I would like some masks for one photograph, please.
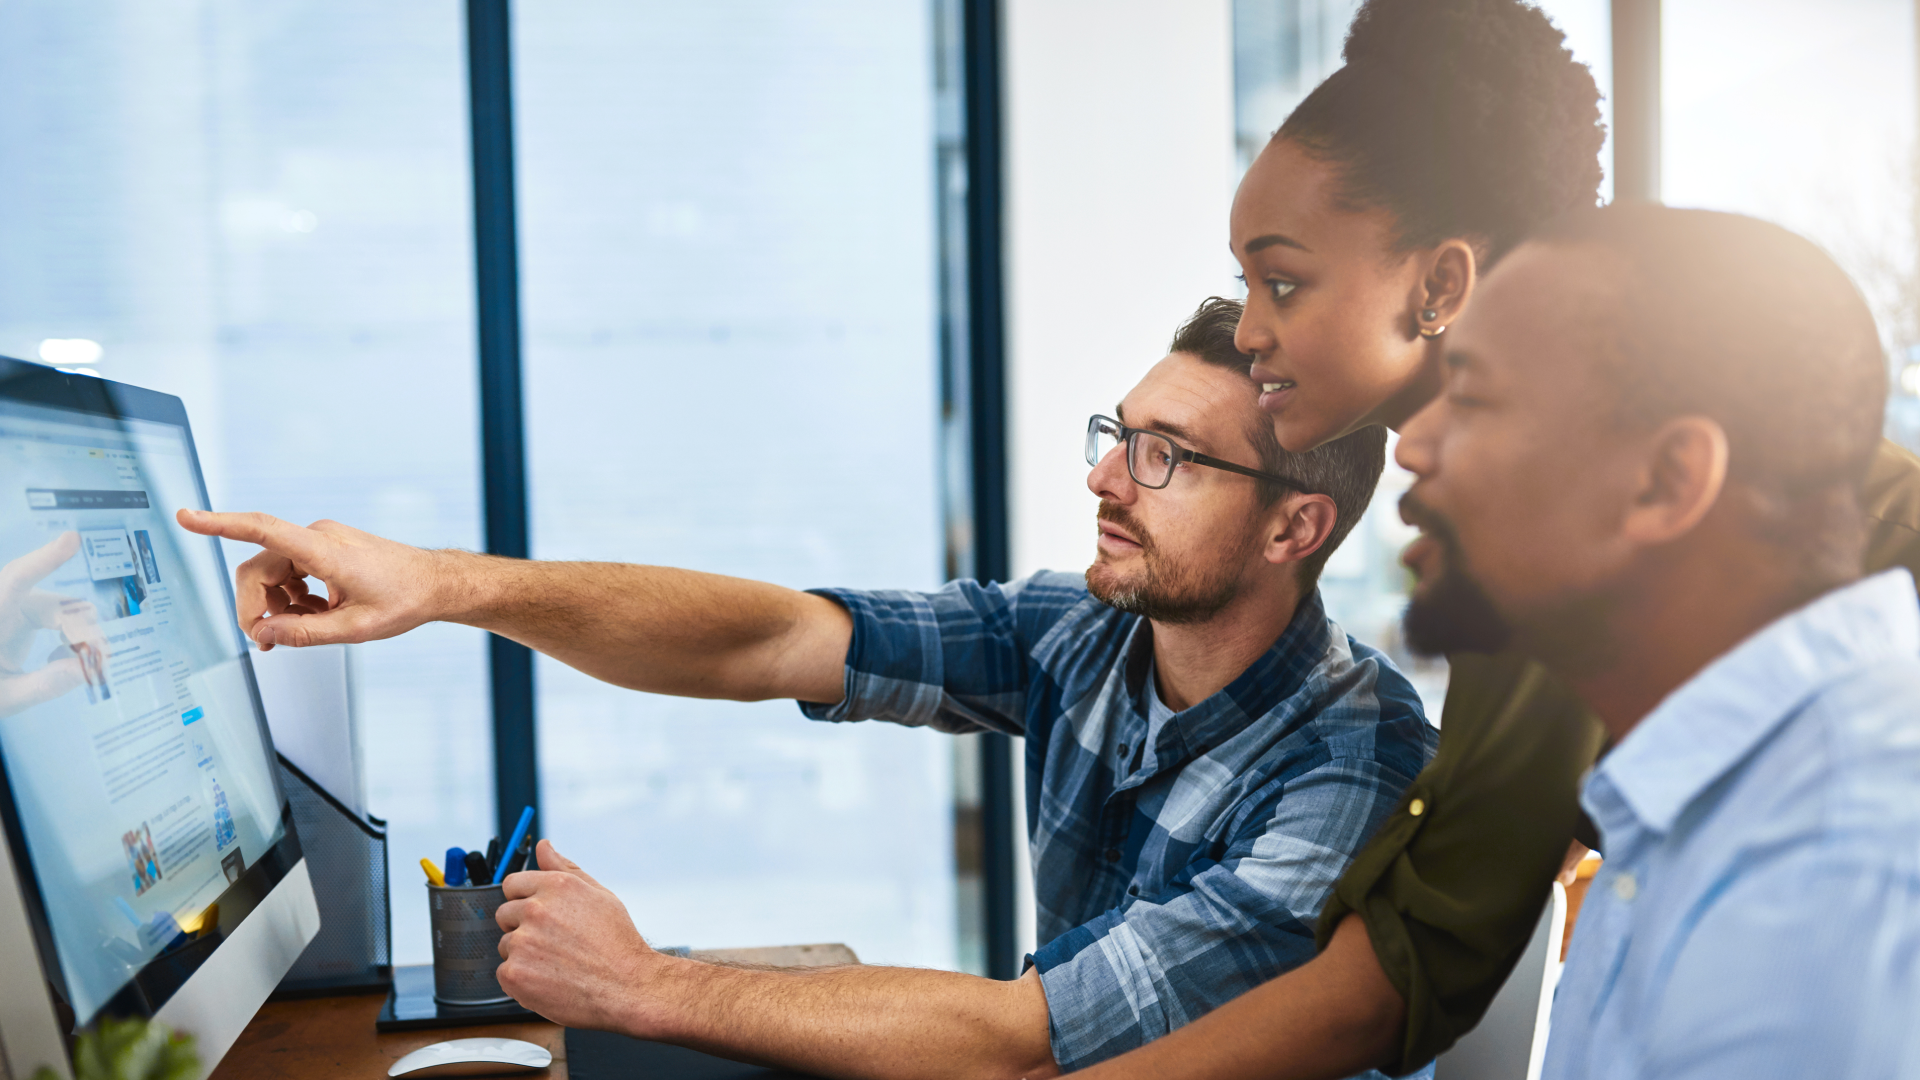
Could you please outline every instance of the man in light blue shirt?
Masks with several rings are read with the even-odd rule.
[[[1920,619],[1911,575],[1898,568],[1833,592],[1762,630],[1667,697],[1592,773],[1582,800],[1603,832],[1608,856],[1582,908],[1575,949],[1556,1001],[1549,1076],[1920,1076],[1920,954]]]
[[[1920,1077],[1920,609],[1911,575],[1900,569],[1863,580],[1861,491],[1879,439],[1887,372],[1873,319],[1847,276],[1810,242],[1750,218],[1656,207],[1616,207],[1569,217],[1506,259],[1453,332],[1444,395],[1403,430],[1397,456],[1418,475],[1402,513],[1424,533],[1405,556],[1421,580],[1407,614],[1408,641],[1423,650],[1520,648],[1566,679],[1607,727],[1613,748],[1589,774],[1582,801],[1600,829],[1607,860],[1584,905],[1553,1008],[1546,1077]]]

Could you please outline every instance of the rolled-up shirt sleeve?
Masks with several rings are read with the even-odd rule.
[[[1158,895],[1142,895],[1046,943],[1029,959],[1039,971],[1048,1002],[1051,1042],[1056,1062],[1064,1069],[1082,1068],[1133,1049],[1182,1026],[1315,954],[1315,923],[1321,908],[1355,851],[1389,811],[1410,778],[1371,758],[1335,757],[1252,798],[1234,836],[1222,845],[1202,844],[1172,887]]]
[[[842,722],[874,719],[956,733],[987,731],[1023,735],[1030,660],[1028,645],[1053,617],[1080,596],[1071,587],[1049,588],[1045,578],[1057,577],[1076,585],[1078,578],[1045,574],[1007,584],[957,581],[935,592],[820,589],[811,591],[841,604],[853,618],[853,633],[846,662],[844,698],[839,704],[799,703],[809,719]]]
[[[1421,772],[1339,881],[1322,914],[1317,934],[1323,947],[1346,915],[1360,915],[1382,971],[1406,1001],[1406,1019],[1398,1054],[1385,1070],[1397,1076],[1422,1068],[1478,1023],[1528,944],[1578,821],[1578,777],[1595,759],[1603,732],[1572,692],[1524,656],[1456,656],[1453,661],[1437,757]]]

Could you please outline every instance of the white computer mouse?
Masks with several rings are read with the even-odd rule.
[[[466,1038],[432,1044],[401,1057],[389,1070],[389,1077],[423,1078],[432,1077],[480,1076],[519,1074],[547,1068],[552,1062],[552,1054],[540,1046],[520,1040],[501,1038]]]

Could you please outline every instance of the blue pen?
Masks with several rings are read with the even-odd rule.
[[[503,849],[503,855],[499,865],[495,872],[492,884],[500,884],[507,874],[509,857],[512,852],[517,851],[527,834],[534,815],[534,807],[528,806],[523,811],[511,835],[511,839]]]
[[[466,851],[457,847],[447,849],[446,856],[444,878],[447,886],[452,887],[467,885],[467,872],[465,862]]]

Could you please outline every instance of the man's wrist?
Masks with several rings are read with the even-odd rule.
[[[502,580],[503,559],[458,549],[421,550],[420,572],[424,588],[425,605],[419,622],[441,621],[490,629],[507,591]]]

